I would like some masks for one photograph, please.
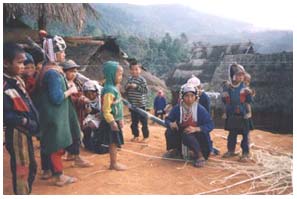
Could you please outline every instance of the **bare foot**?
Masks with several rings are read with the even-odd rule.
[[[128,169],[127,166],[124,165],[119,163],[115,163],[117,164],[110,165],[110,170],[123,171]]]
[[[79,167],[83,168],[90,167],[94,166],[94,164],[89,162],[90,161],[85,160],[79,156],[80,157],[76,158],[73,165]]]
[[[141,141],[141,143],[148,143],[149,142],[149,138],[143,138]]]

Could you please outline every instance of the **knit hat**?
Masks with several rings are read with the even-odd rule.
[[[235,63],[234,63],[230,65],[229,68],[229,79],[232,83],[233,80],[235,80],[235,75],[241,73],[245,73],[245,70],[243,66],[239,64]]]
[[[62,51],[64,51],[66,48],[67,47],[65,42],[63,38],[59,36],[55,35],[54,37],[47,37],[43,42],[43,48],[49,61],[54,62],[56,61],[55,54],[56,53]]]
[[[192,75],[192,76],[189,80],[188,78],[187,84],[189,84],[195,87],[199,86],[201,84],[200,79],[195,76],[196,75]]]
[[[97,81],[93,80],[89,80],[85,82],[83,86],[83,90],[84,92],[89,91],[95,91],[100,92],[102,88],[98,83]]]
[[[34,65],[35,65],[34,60],[31,54],[27,53],[25,53],[26,57],[25,62],[24,60],[24,65],[30,64],[30,63]]]
[[[75,68],[79,68],[80,66],[76,64],[73,60],[68,60],[62,63],[60,63],[60,67],[61,65],[64,71],[70,69]]]
[[[194,85],[188,84],[186,84],[182,86],[181,91],[181,97],[183,98],[186,93],[191,92],[196,95],[197,95],[197,91],[196,87],[192,86]]]

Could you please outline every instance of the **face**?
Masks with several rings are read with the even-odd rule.
[[[189,92],[185,94],[183,98],[183,102],[188,106],[190,106],[196,101],[196,97],[194,93],[190,92]]]
[[[41,62],[37,64],[36,67],[36,71],[40,71],[42,67],[42,62]]]
[[[21,75],[24,71],[24,64],[23,64],[26,58],[25,53],[20,53],[16,55],[12,62],[11,62],[4,60],[4,63],[7,73],[12,76]]]
[[[77,69],[75,68],[71,68],[73,69],[69,69],[64,72],[66,76],[66,79],[69,81],[73,81],[75,78],[77,73]]]
[[[97,92],[95,91],[85,91],[84,93],[87,98],[91,100],[95,100],[97,96]]]
[[[141,71],[141,69],[139,65],[137,63],[136,65],[132,65],[130,68],[130,74],[134,77],[138,77],[140,75]]]
[[[238,83],[245,81],[244,80],[244,74],[242,73],[239,73],[235,74],[235,82]]]
[[[30,63],[26,65],[25,64],[23,74],[30,76],[33,76],[35,72],[35,65],[31,63]]]
[[[60,51],[56,53],[56,58],[57,60],[55,61],[60,62],[64,62],[65,60],[65,55],[66,57],[65,51]]]
[[[117,70],[115,80],[115,84],[119,84],[122,80],[123,76],[123,70],[122,66],[119,65]]]

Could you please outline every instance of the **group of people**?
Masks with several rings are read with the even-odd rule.
[[[80,148],[82,144],[86,149],[99,153],[110,153],[110,169],[119,171],[126,170],[127,166],[117,162],[117,148],[124,144],[124,139],[122,130],[124,125],[123,106],[120,90],[123,73],[123,68],[117,61],[108,61],[103,64],[104,82],[103,88],[97,81],[89,79],[78,72],[79,66],[72,60],[67,60],[65,52],[66,44],[61,36],[42,35],[40,51],[44,54],[44,60],[36,63],[34,56],[25,51],[21,46],[15,43],[4,43],[4,67],[3,86],[5,141],[5,145],[10,157],[10,161],[13,183],[14,194],[30,194],[37,170],[37,164],[35,160],[32,136],[36,136],[40,143],[41,167],[42,171],[41,178],[45,180],[52,179],[55,185],[60,186],[76,182],[77,178],[63,174],[63,159],[71,161],[78,167],[90,167],[94,165],[80,156]],[[182,155],[181,150],[183,144],[193,152],[194,166],[199,168],[203,166],[211,153],[218,154],[218,150],[214,146],[209,133],[214,129],[214,124],[210,115],[210,99],[203,90],[199,79],[193,75],[181,88],[179,102],[167,115],[165,111],[166,101],[163,91],[159,91],[154,101],[154,110],[156,116],[164,117],[167,128],[165,134],[168,153],[164,157],[174,154]],[[234,156],[237,134],[243,134],[241,160],[247,159],[249,155],[249,145],[248,141],[249,131],[252,127],[251,116],[251,105],[253,93],[244,77],[248,75],[240,64],[231,64],[230,69],[230,80],[224,83],[223,100],[225,107],[226,130],[229,130],[227,152],[222,156],[226,158]],[[146,111],[148,89],[146,80],[141,74],[141,65],[135,60],[129,63],[130,76],[124,88],[128,101],[134,106]],[[149,134],[148,119],[134,110],[130,110],[131,114],[131,129],[133,137],[131,141],[149,143]],[[139,122],[141,123],[143,139],[139,140]]]

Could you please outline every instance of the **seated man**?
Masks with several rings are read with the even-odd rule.
[[[181,102],[172,109],[165,121],[168,128],[165,133],[166,139],[167,151],[172,149],[180,153],[182,143],[188,147],[194,152],[194,167],[202,167],[204,164],[204,160],[208,159],[210,153],[209,132],[213,130],[214,126],[213,122],[209,114],[204,107],[201,106],[197,101],[198,96],[197,89],[190,85],[185,85],[181,91]],[[201,152],[204,158],[200,157]]]

